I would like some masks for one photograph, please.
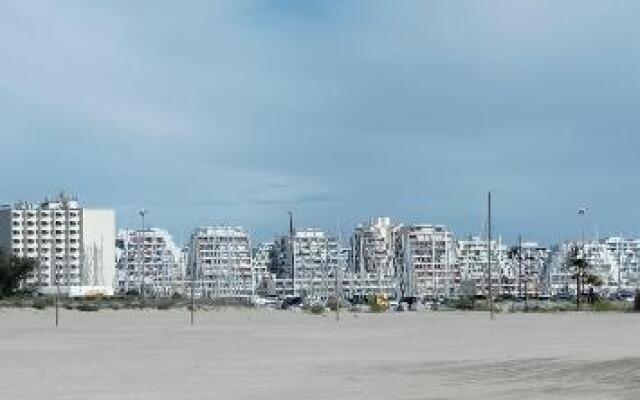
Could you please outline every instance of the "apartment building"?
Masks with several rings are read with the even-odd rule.
[[[489,281],[488,277],[489,267],[489,242],[485,239],[475,236],[457,241],[456,252],[457,271],[459,272],[461,281],[475,282],[476,294],[481,295],[488,295]],[[508,293],[509,287],[513,284],[503,285],[505,271],[508,271],[508,247],[500,241],[491,240],[491,278],[494,296],[499,294]]]
[[[607,282],[611,291],[615,290],[625,290],[629,291],[634,290],[640,286],[640,239],[628,238],[619,236],[607,238],[603,242],[605,251],[607,255],[606,257],[612,265],[609,282]]]
[[[115,214],[113,210],[88,209],[81,206],[77,199],[63,193],[52,199],[45,199],[42,203],[18,202],[13,205],[3,206],[0,210],[0,249],[9,254],[31,258],[38,261],[38,268],[27,278],[27,284],[33,285],[45,294],[59,290],[62,294],[75,295],[98,293],[112,295],[115,276]]]
[[[550,266],[550,261],[551,251],[547,248],[535,242],[523,242],[517,246],[513,246],[509,251],[507,263],[501,266],[501,294],[511,296],[522,297],[526,295],[529,297],[537,297],[544,294],[548,294],[548,289],[546,282],[547,271]]]
[[[274,271],[281,284],[286,286],[280,290],[286,293],[313,298],[326,298],[333,289],[332,283],[335,272],[339,267],[338,240],[323,231],[315,229],[303,229],[294,232],[293,238],[287,235],[277,238],[275,242],[275,251],[273,257],[273,265]]]
[[[188,279],[194,278],[196,282],[195,290],[199,296],[210,298],[231,297],[243,297],[252,296],[255,290],[255,285],[253,273],[252,252],[249,234],[243,227],[237,227],[219,226],[217,227],[201,227],[196,229],[190,237],[188,263]]]
[[[438,225],[408,225],[397,228],[395,235],[395,270],[399,285],[399,292],[398,297],[403,298],[411,297],[422,299],[438,297],[447,297],[454,293],[455,288],[459,283],[459,275],[455,268],[455,243],[453,233],[444,226]]]
[[[140,294],[144,290],[145,295],[156,296],[170,296],[176,292],[183,276],[184,264],[185,260],[183,251],[175,244],[171,235],[165,230],[155,228],[142,230],[120,230],[116,240],[117,255],[117,282],[116,289],[119,294],[135,293]]]
[[[351,271],[364,277],[387,277],[394,276],[395,272],[394,261],[395,253],[394,248],[395,244],[394,237],[394,232],[397,227],[390,218],[384,217],[380,217],[371,220],[370,222],[357,226],[351,238],[352,259],[353,266]]]
[[[559,256],[562,260],[553,271],[550,277],[550,282],[554,292],[559,293],[567,292],[575,294],[575,282],[572,267],[566,259],[572,246],[579,246],[587,261],[587,267],[590,273],[597,275],[602,280],[602,285],[596,289],[604,294],[622,291],[634,291],[640,284],[640,239],[634,239],[619,237],[610,237],[599,241],[589,241],[583,245],[570,243],[562,246]],[[562,286],[564,282],[564,291]]]

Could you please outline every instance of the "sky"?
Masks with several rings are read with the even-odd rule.
[[[401,222],[445,224],[461,236],[481,232],[486,220],[486,192],[492,191],[494,232],[510,243],[519,235],[547,244],[576,237],[584,224],[588,235],[640,235],[640,23],[640,2],[635,0],[435,1],[318,0],[106,1],[0,0],[0,204],[22,199],[36,201],[63,190],[78,196],[85,206],[116,209],[118,228],[140,227],[139,208],[148,209],[147,224],[168,229],[181,243],[197,225],[244,225],[258,242],[287,231],[289,209],[294,211],[296,227],[317,227],[347,237],[355,225],[378,215],[390,216]],[[585,204],[590,210],[582,222],[576,210]]]

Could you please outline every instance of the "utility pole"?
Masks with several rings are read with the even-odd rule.
[[[294,253],[295,249],[294,240],[293,215],[293,211],[288,211],[289,219],[289,241],[290,259],[292,275],[292,297],[295,297],[296,293],[295,286],[295,258]]]
[[[342,238],[341,234],[339,217],[337,222],[338,234],[338,239],[336,255],[335,280],[335,286],[334,295],[336,303],[336,321],[339,322],[340,318],[340,310],[341,296],[339,292],[339,276],[340,268],[341,244]]]
[[[145,217],[148,212],[143,208],[138,212],[141,217],[142,226],[141,235],[141,242],[140,246],[141,250],[140,265],[141,272],[140,295],[144,302],[146,289],[145,286],[146,273],[145,262],[145,241],[146,237],[145,232],[146,227],[145,226]]]
[[[494,318],[493,302],[492,267],[492,257],[491,234],[492,236],[491,227],[491,192],[488,192],[488,221],[487,225],[488,249],[488,274],[489,286],[488,291],[490,314],[490,319],[493,320]]]
[[[438,307],[437,298],[437,290],[438,290],[437,286],[438,282],[437,281],[436,264],[436,260],[435,231],[432,236],[431,245],[431,251],[432,277],[432,311],[436,311]]]
[[[521,281],[522,279],[522,239],[521,235],[519,235],[518,240],[518,302],[522,295]]]
[[[60,294],[60,290],[58,272],[58,265],[56,262],[56,271],[55,275],[56,279],[56,286],[55,307],[55,323],[56,329],[59,325],[59,310]]]
[[[527,260],[524,273],[524,310],[528,312],[528,282],[529,272],[531,268],[530,261],[529,257],[527,257]]]
[[[195,280],[196,270],[196,264],[195,262],[192,266],[191,274],[190,307],[190,321],[192,326],[194,323],[194,318],[195,306],[194,295],[196,279]]]

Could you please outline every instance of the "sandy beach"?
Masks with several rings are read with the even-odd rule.
[[[60,328],[54,329],[54,310],[4,309],[0,311],[0,399],[280,399],[471,399],[475,398],[510,399],[640,399],[640,314],[501,314],[492,322],[485,313],[442,313],[344,314],[338,323],[332,315],[320,316],[286,311],[233,309],[197,313],[196,326],[190,326],[188,311],[117,311],[83,312],[62,310]]]

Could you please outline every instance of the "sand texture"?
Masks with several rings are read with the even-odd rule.
[[[318,316],[286,311],[229,309],[198,313],[195,327],[190,326],[188,311],[117,311],[83,312],[62,310],[60,328],[53,328],[53,311],[2,309],[0,315],[0,400],[35,399],[113,400],[118,399],[263,399],[267,400],[326,399],[640,399],[640,314],[501,314],[491,323],[486,313],[441,313],[343,314],[338,324],[332,316]]]

